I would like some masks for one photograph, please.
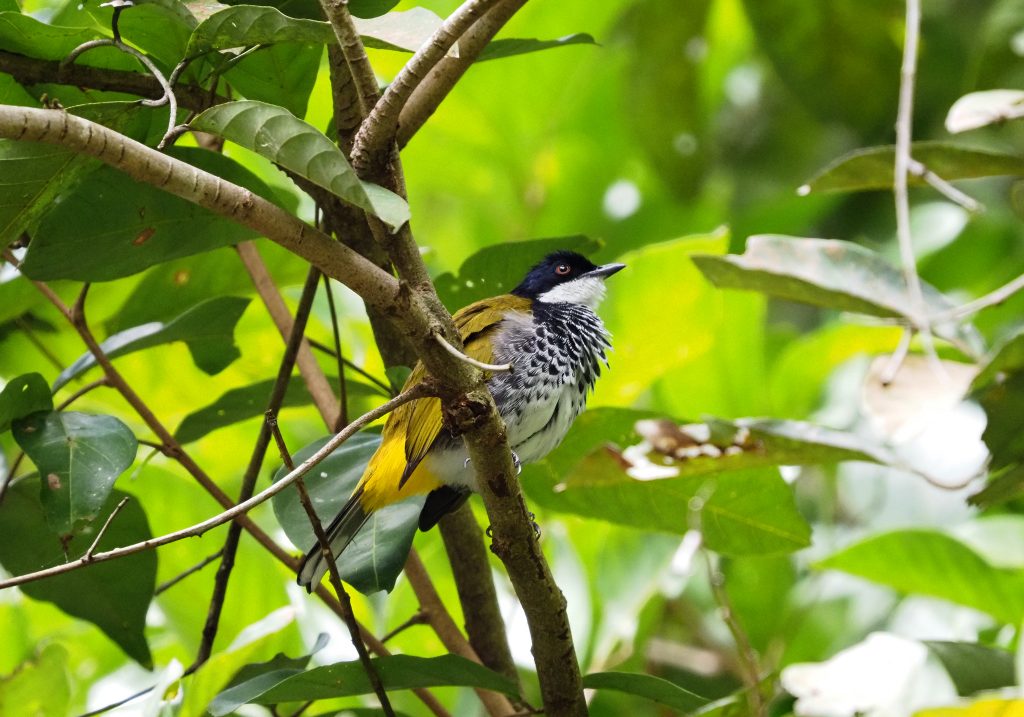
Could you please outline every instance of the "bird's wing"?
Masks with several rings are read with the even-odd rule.
[[[457,312],[453,317],[468,356],[484,363],[494,363],[494,354],[492,342],[494,331],[510,311],[530,311],[530,300],[512,295],[503,295],[474,303]],[[440,398],[428,398],[411,402],[397,409],[392,418],[396,424],[400,422],[405,429],[405,447],[406,465],[400,482],[404,482],[429,451],[442,429],[443,423]],[[418,363],[406,383],[407,388],[426,378],[426,369]]]

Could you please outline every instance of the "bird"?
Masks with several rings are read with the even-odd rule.
[[[611,337],[596,311],[606,293],[605,280],[626,266],[618,262],[598,266],[576,251],[558,250],[543,257],[509,293],[477,301],[456,312],[453,317],[467,356],[488,364],[507,364],[510,370],[492,373],[486,382],[506,427],[507,438],[517,466],[540,460],[558,446],[583,408],[607,358]],[[409,497],[427,494],[418,522],[420,530],[429,530],[447,513],[458,509],[476,489],[474,474],[463,439],[444,426],[440,398],[420,398],[398,407],[388,418],[382,432],[382,440],[348,501],[324,531],[336,560],[374,511]],[[328,570],[319,543],[306,552],[296,581],[311,592]],[[420,362],[409,375],[405,390],[426,379],[427,371]]]

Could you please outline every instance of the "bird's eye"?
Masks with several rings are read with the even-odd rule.
[[[571,273],[571,269],[568,264],[563,263],[556,266],[554,270],[555,274],[561,276],[566,276]]]

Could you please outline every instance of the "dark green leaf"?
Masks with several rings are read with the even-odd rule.
[[[398,4],[398,0],[349,0],[350,11],[355,17],[362,18],[371,18],[379,16],[391,10],[394,6]]]
[[[924,643],[936,657],[940,660],[953,681],[960,696],[967,696],[983,691],[1016,685],[1013,654],[1005,650],[974,643],[938,641],[925,641]]]
[[[530,268],[550,252],[561,249],[568,249],[587,254],[595,251],[601,247],[599,242],[580,235],[516,242],[505,242],[488,246],[476,252],[462,263],[457,276],[448,272],[436,277],[435,284],[439,296],[448,308],[453,311],[480,299],[508,292],[514,288]]]
[[[891,587],[902,592],[930,595],[981,610],[1004,622],[1016,625],[1024,618],[1024,571],[994,567],[964,544],[942,533],[924,530],[902,530],[874,536],[842,550],[818,563],[819,567],[841,570]]]
[[[212,403],[187,415],[175,431],[175,439],[184,444],[193,442],[218,429],[251,418],[264,415],[275,380],[272,379],[229,390]],[[292,377],[282,407],[310,405],[312,399],[300,378]],[[381,396],[381,390],[363,383],[349,380],[345,382],[348,397]],[[330,382],[337,389],[337,377],[329,377]]]
[[[279,43],[263,47],[243,58],[224,74],[224,79],[247,99],[278,104],[297,117],[302,117],[306,114],[307,104],[315,82],[323,52],[323,46],[301,43]]]
[[[385,589],[390,592],[402,570],[418,525],[418,519],[425,497],[419,496],[386,507],[373,513],[343,554],[336,557],[341,578],[365,595]],[[305,483],[315,510],[325,525],[331,521],[353,492],[380,440],[379,436],[359,433],[341,446],[306,476]],[[303,550],[311,548],[317,541],[295,490],[290,488],[271,498],[275,514],[291,542]],[[293,458],[296,465],[305,460],[330,439],[326,437],[300,449]],[[288,471],[282,467],[274,477],[278,481]]]
[[[575,33],[553,40],[545,40],[521,38],[505,38],[493,40],[485,47],[478,57],[477,62],[492,60],[530,53],[552,48],[583,44],[592,45],[598,44],[589,33]]]
[[[591,689],[609,689],[642,697],[682,712],[688,712],[709,703],[708,699],[682,688],[667,680],[654,676],[643,674],[611,671],[587,674],[583,678],[583,687]]]
[[[12,421],[22,418],[39,411],[50,411],[54,408],[49,386],[43,377],[37,373],[29,373],[17,377],[9,381],[0,392],[0,434],[10,428]]]
[[[809,544],[810,528],[796,509],[792,492],[775,471],[764,468],[781,462],[792,463],[796,454],[784,451],[755,460],[752,455],[726,472],[712,459],[696,459],[691,466],[680,462],[680,476],[655,480],[637,480],[624,471],[620,451],[605,446],[635,444],[638,440],[634,427],[637,420],[649,418],[650,414],[624,409],[596,409],[581,415],[562,445],[541,462],[524,468],[522,481],[532,500],[548,508],[641,528],[680,534],[699,526],[709,547],[725,554],[764,554],[793,551]],[[818,454],[812,460],[823,460]]]
[[[972,383],[971,395],[986,412],[987,423],[982,437],[991,454],[990,469],[1000,469],[1013,464],[1024,462],[1024,433],[1021,429],[1024,412],[1024,329],[1010,335],[995,348],[987,362]]]
[[[80,522],[93,520],[107,499],[118,476],[131,465],[135,458],[138,444],[132,431],[115,417],[74,412],[37,413],[13,423],[13,435],[20,446],[37,467],[43,480],[42,501],[48,522],[53,531],[61,535],[70,534]]]
[[[693,260],[704,275],[717,287],[754,290],[778,297],[833,309],[890,318],[899,317],[915,319],[902,272],[872,251],[849,241],[790,237],[777,235],[756,235],[749,238],[743,255],[694,255]],[[925,306],[929,314],[938,314],[952,308],[952,304],[931,285],[922,284]],[[942,336],[954,335],[973,344],[979,342],[973,331],[948,324],[933,324],[933,331]]]
[[[808,5],[800,0],[744,0],[743,5],[757,38],[758,45],[767,55],[781,78],[792,90],[796,99],[821,118],[843,122],[862,130],[869,130],[891,122],[896,101],[900,61],[899,44],[893,39],[892,28],[902,23],[902,10],[887,0],[836,0]]]
[[[395,229],[409,220],[409,207],[401,197],[381,187],[361,181],[337,146],[314,127],[292,115],[282,107],[251,101],[239,101],[211,107],[193,120],[192,127],[222,136],[300,175],[351,203],[373,213]]]
[[[11,674],[0,678],[0,714],[17,714],[47,717],[69,714],[71,690],[69,681],[68,656],[66,649],[58,643],[50,642],[43,647],[38,655],[24,662]]]
[[[52,603],[67,614],[95,624],[131,657],[147,668],[152,668],[152,659],[144,636],[145,618],[155,588],[157,561],[156,551],[146,551],[111,561],[99,563],[70,572],[23,585],[19,589],[30,598]],[[48,527],[40,501],[38,480],[21,480],[11,486],[0,508],[0,534],[6,537],[0,541],[0,563],[10,574],[22,574],[64,563],[66,559],[77,559],[89,548],[102,521],[89,524],[76,533],[67,544],[67,555],[62,540]],[[152,537],[145,513],[137,500],[129,500],[109,526],[96,550],[102,551],[146,540]],[[126,494],[115,490],[99,511],[100,516],[107,516]]]
[[[85,42],[103,37],[99,30],[91,27],[62,27],[50,25],[18,12],[0,12],[0,46],[9,51],[45,60],[62,60],[76,47]],[[86,53],[80,60],[80,64],[113,69],[130,70],[138,69],[137,61],[113,47],[101,47]]]
[[[1009,501],[1024,493],[1024,463],[1019,463],[1004,470],[996,472],[991,475],[989,483],[983,489],[968,497],[969,504],[981,507],[987,507]]]
[[[85,281],[105,281],[130,275],[162,262],[255,238],[253,231],[190,202],[135,180],[109,167],[101,167],[44,217],[34,237],[22,268],[28,277],[39,280],[67,278]],[[174,148],[168,154],[251,190],[269,200],[273,195],[263,182],[231,159],[220,154],[193,148]]]
[[[240,356],[240,352],[234,342],[234,329],[249,303],[249,298],[223,296],[195,305],[168,323],[154,322],[135,327],[111,336],[100,345],[109,358],[114,358],[148,348],[178,341],[185,342],[197,366],[205,372],[212,375],[218,373]],[[87,352],[61,373],[53,384],[55,391],[96,364],[94,356]]]
[[[129,42],[163,65],[168,71],[186,56],[186,48],[190,34],[196,25],[196,20],[189,11],[186,3],[175,0],[150,1],[140,2],[136,1],[131,10],[120,14],[118,24],[119,33]],[[109,5],[85,2],[85,8],[101,27],[110,27],[114,8]]]
[[[464,658],[450,654],[437,657],[427,658],[404,655],[393,655],[372,660],[383,685],[387,691],[425,687],[453,686],[480,688],[516,696],[516,687],[509,679]],[[326,699],[372,693],[373,689],[360,662],[354,661],[333,664],[288,677],[249,701],[258,704],[276,704],[282,702]],[[219,697],[210,705],[209,712],[216,717],[230,712],[220,704]]]
[[[943,142],[918,142],[913,145],[912,157],[946,180],[968,179],[981,177],[1024,174],[1024,158],[1018,155],[963,147]],[[883,146],[856,150],[847,154],[831,163],[800,188],[800,193],[840,191],[857,191],[879,189],[891,189],[893,185],[894,146]],[[926,184],[920,177],[910,176],[910,183],[919,186]]]

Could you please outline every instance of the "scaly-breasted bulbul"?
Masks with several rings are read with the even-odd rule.
[[[610,337],[595,310],[605,294],[605,279],[625,266],[617,263],[597,266],[576,252],[558,251],[538,262],[511,293],[478,301],[457,312],[453,317],[468,356],[489,364],[510,364],[510,371],[495,373],[486,381],[507,429],[507,439],[518,464],[540,460],[559,444],[584,407],[588,395],[600,373],[599,361],[605,361]],[[420,530],[429,530],[443,515],[458,508],[477,487],[463,440],[444,427],[440,398],[422,398],[403,405],[391,413],[383,429],[382,440],[348,502],[325,530],[335,557],[339,557],[374,510],[413,496],[428,494],[419,518]],[[328,571],[319,546],[314,546],[304,558],[297,582],[311,591]],[[426,369],[418,363],[406,382],[405,389],[425,379]]]

